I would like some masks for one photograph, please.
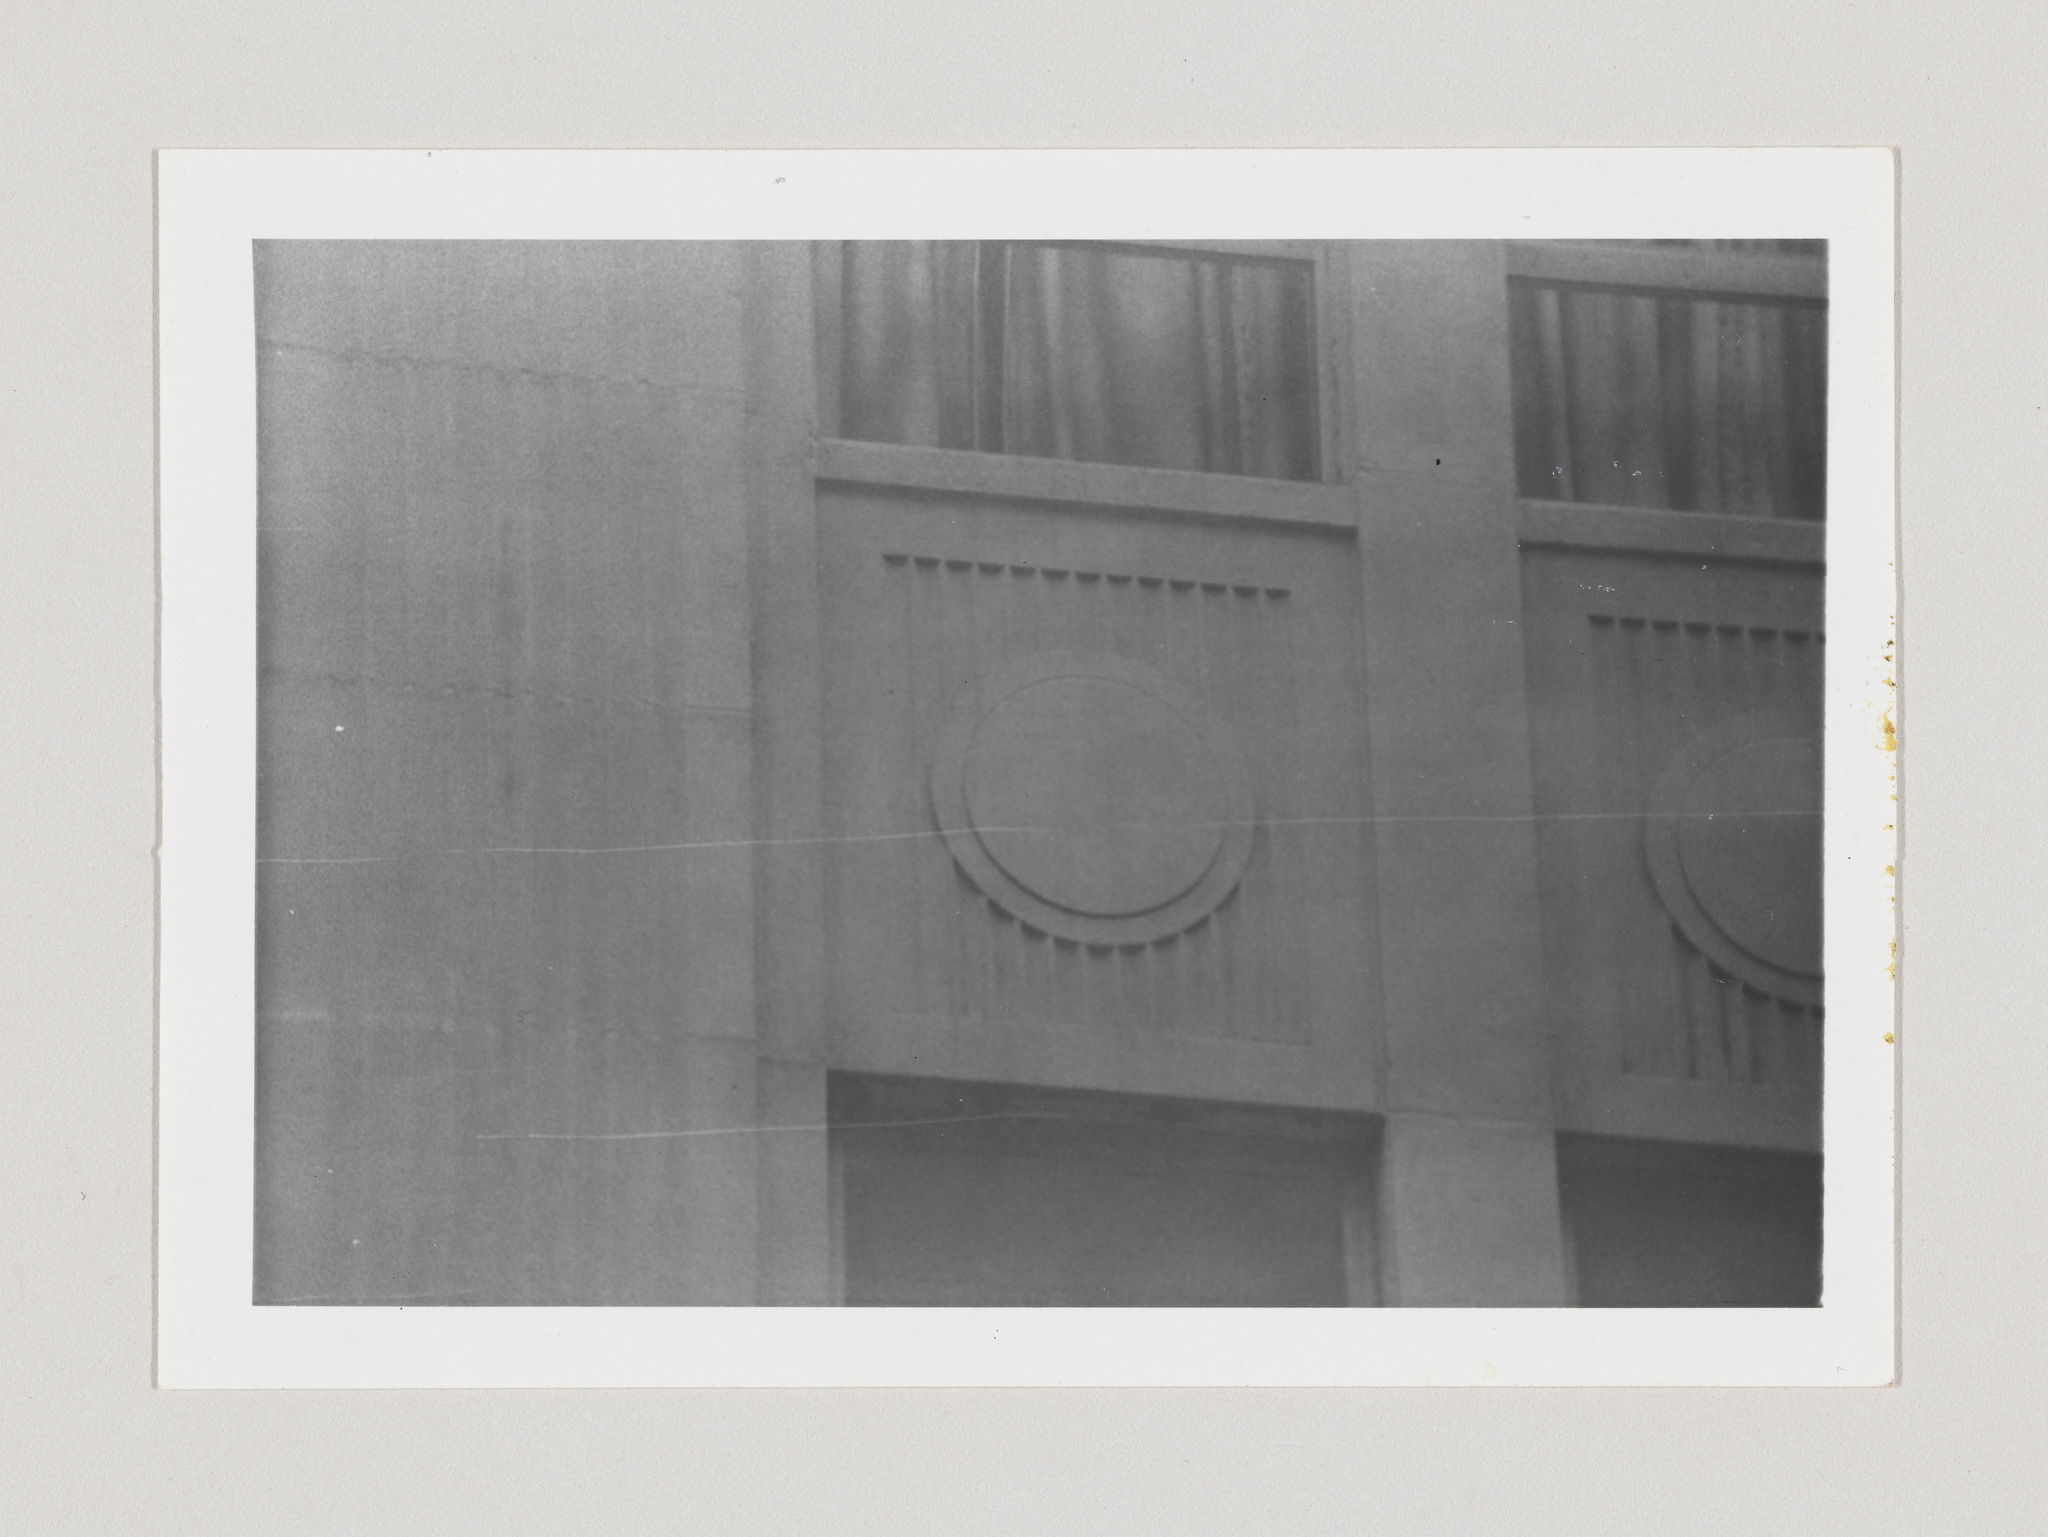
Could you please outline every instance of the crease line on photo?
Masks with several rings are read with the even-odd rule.
[[[261,856],[254,862],[266,865],[303,865],[387,863],[422,857],[596,855],[703,851],[759,847],[796,847],[910,841],[946,837],[945,829],[927,829],[905,832],[799,838],[706,840],[642,845],[578,847],[533,847],[495,846],[421,851],[412,853],[368,856]],[[1444,815],[1266,819],[1262,822],[1212,822],[1193,825],[1222,828],[1244,825],[1275,827],[1458,824],[1503,824],[1699,818],[1699,813],[1669,812],[1590,812],[1493,815]],[[1709,813],[1703,819],[1817,818],[1821,812],[1765,810]],[[975,827],[978,834],[1029,834],[1063,831],[1044,827]],[[1136,823],[1123,826],[1142,827],[1150,824]]]

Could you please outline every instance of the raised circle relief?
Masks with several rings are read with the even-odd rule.
[[[1649,865],[1661,899],[1683,934],[1730,975],[1791,1002],[1816,1005],[1822,1000],[1822,793],[1820,744],[1808,736],[1760,735],[1731,742],[1708,754],[1685,753],[1671,765],[1652,794],[1645,836]]]
[[[1091,943],[1129,945],[1160,939],[1200,921],[1234,889],[1251,844],[1252,795],[1232,735],[1200,701],[1153,670],[1122,658],[1054,653],[1029,657],[996,670],[963,693],[940,734],[930,771],[933,809],[958,864],[983,892],[1012,915],[1046,932]]]

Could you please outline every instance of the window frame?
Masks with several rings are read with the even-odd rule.
[[[1245,263],[1307,266],[1310,289],[1311,374],[1315,397],[1313,476],[1296,480],[1158,466],[1104,464],[974,448],[936,448],[847,437],[841,433],[843,369],[826,361],[844,359],[843,241],[812,241],[813,351],[815,378],[815,435],[821,443],[852,444],[1034,464],[1084,465],[1090,468],[1183,476],[1258,488],[1338,486],[1348,482],[1348,391],[1343,363],[1348,360],[1348,307],[1336,291],[1346,264],[1334,259],[1331,242],[1300,240],[1243,241],[1188,239],[1091,240],[1025,237],[999,243],[1047,248],[1159,257],[1222,257]]]
[[[1510,314],[1516,285],[1555,295],[1571,291],[1674,300],[1830,310],[1828,254],[1725,250],[1608,240],[1558,241],[1503,241],[1505,275],[1503,314]],[[1564,496],[1536,497],[1517,492],[1523,543],[1595,548],[1656,548],[1689,555],[1743,552],[1761,560],[1818,564],[1825,548],[1826,498],[1817,517],[1794,517],[1710,508],[1647,508],[1578,498],[1567,476]],[[1824,465],[1831,417],[1824,404],[1821,454]],[[1564,380],[1546,377],[1543,388],[1563,397]],[[1518,441],[1522,424],[1511,419],[1510,430]],[[1549,325],[1556,325],[1556,306],[1551,305]],[[1558,449],[1569,468],[1570,453]]]

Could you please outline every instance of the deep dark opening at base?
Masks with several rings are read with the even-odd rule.
[[[1187,1101],[926,1080],[834,1075],[829,1091],[845,1301],[856,1306],[1341,1306],[1371,1298],[1370,1191],[1377,1130],[1370,1118]]]
[[[1559,1137],[1560,1193],[1576,1271],[1579,1304],[1592,1307],[1817,1306],[1820,1300],[1822,1239],[1822,1159],[1817,1155],[1684,1145],[1585,1135]]]

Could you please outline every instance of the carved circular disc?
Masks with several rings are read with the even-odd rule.
[[[1816,1006],[1822,1002],[1822,797],[1820,744],[1809,736],[1751,734],[1705,757],[1686,749],[1673,762],[1651,794],[1645,826],[1645,854],[1659,895],[1681,933],[1728,974],[1790,1002]]]
[[[930,781],[934,814],[959,867],[997,905],[1040,931],[1093,944],[1132,945],[1163,938],[1199,922],[1232,891],[1252,843],[1252,797],[1232,734],[1199,700],[1149,667],[1111,656],[1046,653],[1003,664],[963,692],[935,742]]]
[[[1707,764],[1691,785],[1679,825],[1679,853],[1686,881],[1705,913],[1728,937],[1750,953],[1786,970],[1816,976],[1821,972],[1821,784],[1816,743],[1804,738],[1776,738],[1740,746]]]
[[[965,765],[964,785],[969,819],[982,845],[1005,873],[1042,899],[1078,913],[1114,918],[1152,910],[1183,894],[1202,877],[1221,848],[1228,811],[1228,789],[1201,730],[1156,696],[1129,683],[1107,678],[1069,676],[1036,682],[1004,697],[980,720]]]

